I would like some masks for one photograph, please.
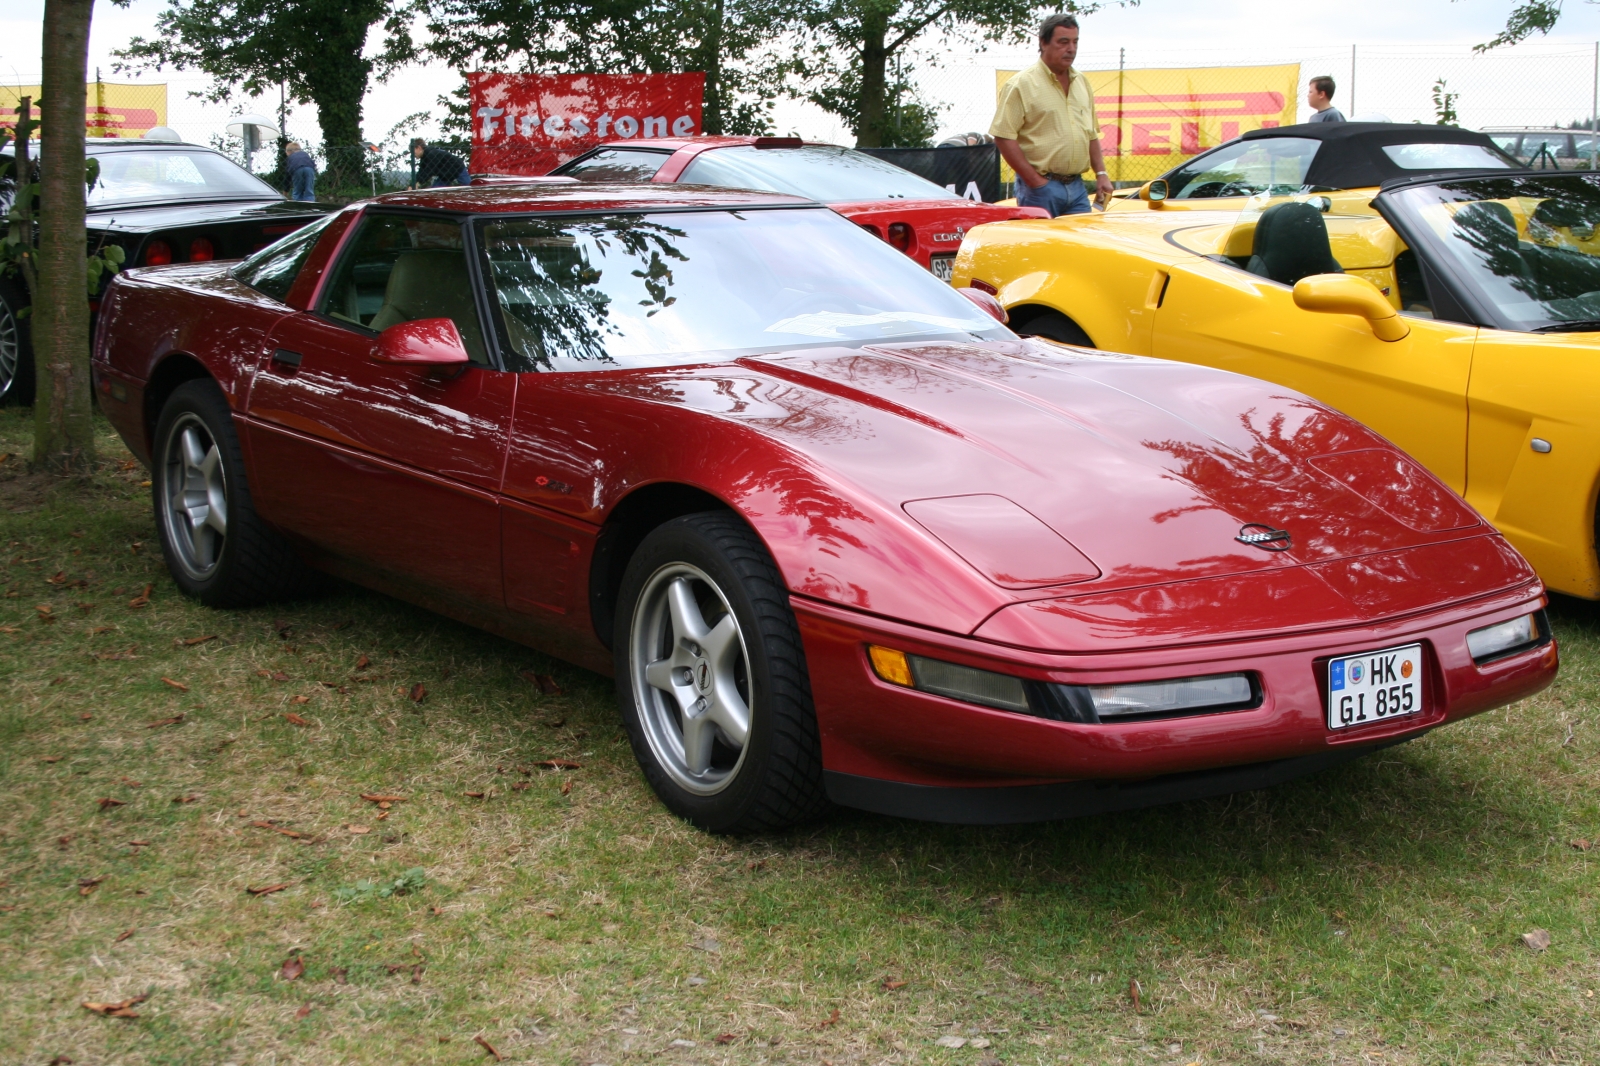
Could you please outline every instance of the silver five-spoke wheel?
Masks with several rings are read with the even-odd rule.
[[[195,580],[204,580],[214,574],[220,562],[228,527],[228,500],[226,476],[219,448],[204,422],[194,414],[186,413],[174,421],[168,434],[160,467],[162,516],[179,565]]]
[[[8,301],[0,293],[0,398],[5,397],[13,388],[17,380],[22,357],[23,341],[20,323]]]
[[[738,773],[749,740],[752,708],[749,655],[741,629],[724,593],[702,569],[679,561],[660,568],[646,581],[632,625],[632,682],[646,740],[661,768],[685,791],[708,796],[722,791]]]

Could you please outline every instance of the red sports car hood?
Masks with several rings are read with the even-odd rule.
[[[1475,512],[1428,473],[1373,432],[1312,400],[1260,381],[1202,367],[1026,342],[810,350],[716,366],[659,371],[620,390],[741,424],[778,443],[837,500],[810,500],[810,537],[856,543],[887,560],[896,539],[909,550],[962,558],[1010,601],[1055,598],[1266,571],[1282,571],[1492,534]],[[790,572],[795,590],[838,600],[835,585]],[[868,589],[856,601],[871,610],[898,597]]]

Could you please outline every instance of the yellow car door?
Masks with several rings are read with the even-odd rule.
[[[1410,335],[1390,343],[1377,338],[1365,318],[1304,310],[1295,304],[1291,288],[1214,260],[1200,259],[1174,264],[1154,323],[1153,356],[1208,365],[1272,381],[1310,395],[1377,430],[1418,459],[1459,493],[1467,484],[1467,391],[1477,327],[1406,315]]]
[[[1476,347],[1468,393],[1469,417],[1467,499],[1514,543],[1549,585],[1586,598],[1600,598],[1600,570],[1594,550],[1580,550],[1595,543],[1596,470],[1600,468],[1600,425],[1596,422],[1593,398],[1600,393],[1600,335],[1579,333],[1543,334],[1483,329]]]

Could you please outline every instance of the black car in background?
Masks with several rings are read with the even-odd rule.
[[[86,151],[99,162],[100,174],[87,199],[87,242],[90,253],[112,243],[124,249],[124,267],[241,258],[336,209],[336,205],[292,201],[218,151],[190,144],[90,137]],[[30,403],[35,389],[28,319],[18,314],[29,302],[21,276],[0,276],[0,402]],[[10,189],[0,189],[0,207],[9,207]],[[98,299],[91,299],[91,311],[98,309]]]

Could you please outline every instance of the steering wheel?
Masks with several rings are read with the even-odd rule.
[[[1241,182],[1231,181],[1224,184],[1221,189],[1216,195],[1220,197],[1247,196],[1254,195],[1254,188]]]
[[[1188,198],[1212,198],[1220,195],[1220,190],[1225,187],[1225,183],[1218,181],[1212,181],[1201,184],[1188,193]]]

